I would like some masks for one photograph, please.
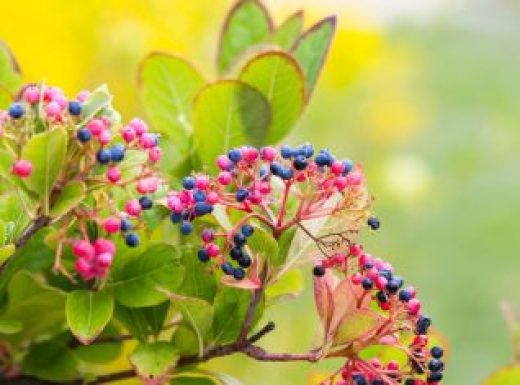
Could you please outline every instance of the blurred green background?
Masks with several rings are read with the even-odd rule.
[[[367,236],[370,251],[390,259],[418,289],[435,324],[451,343],[451,354],[445,385],[478,384],[484,377],[510,359],[508,336],[499,311],[499,301],[507,299],[520,308],[518,285],[520,278],[520,241],[517,217],[520,211],[520,4],[513,0],[463,1],[421,0],[319,0],[272,0],[264,2],[279,21],[300,8],[305,8],[307,26],[329,14],[338,14],[339,25],[330,56],[312,101],[287,142],[313,141],[317,147],[328,147],[363,164],[376,201],[375,210],[384,224],[378,233]],[[188,57],[208,78],[214,78],[217,32],[233,0],[152,0],[146,1],[96,0],[73,2],[62,0],[30,1],[4,2],[0,36],[15,51],[27,80],[61,85],[69,94],[107,82],[115,96],[116,106],[128,117],[140,113],[135,80],[139,61],[151,50],[169,50]],[[265,317],[277,321],[278,327],[263,343],[274,351],[306,350],[313,339],[316,323],[309,286],[298,300],[273,307]],[[278,385],[307,384],[310,371],[324,371],[335,367],[335,363],[323,363],[311,368],[306,364],[256,363],[239,356],[212,362],[210,366],[238,377],[247,385]]]

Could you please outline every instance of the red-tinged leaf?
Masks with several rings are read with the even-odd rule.
[[[317,311],[324,329],[325,334],[327,333],[333,313],[334,308],[333,301],[333,292],[335,287],[339,282],[338,278],[328,271],[323,277],[314,277],[314,294]]]

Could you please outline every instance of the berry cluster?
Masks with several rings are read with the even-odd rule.
[[[439,346],[428,347],[428,332],[431,325],[431,318],[421,313],[421,302],[416,296],[416,290],[412,287],[404,287],[404,281],[400,276],[395,275],[391,264],[366,253],[359,244],[349,243],[344,247],[345,252],[321,259],[314,268],[314,274],[319,281],[330,270],[331,275],[340,271],[351,284],[357,296],[358,308],[373,311],[379,322],[376,327],[353,344],[354,348],[349,351],[348,358],[340,373],[342,379],[334,383],[338,385],[384,385],[388,384],[421,385],[436,385],[442,380],[444,367],[442,359],[443,351]],[[402,367],[397,361],[390,361],[384,364],[377,357],[369,360],[362,359],[358,353],[370,345],[386,344],[404,352],[408,355],[408,363]],[[332,384],[333,380],[323,382],[324,385]],[[375,223],[375,217],[370,217],[369,222]],[[410,341],[408,336],[413,333]]]
[[[12,104],[6,112],[0,112],[0,134],[2,147],[12,156],[13,162],[11,170],[12,174],[21,178],[31,178],[34,166],[29,160],[20,158],[21,150],[35,132],[64,129],[68,136],[68,151],[58,180],[53,188],[50,205],[67,183],[74,181],[81,182],[91,191],[95,191],[91,198],[62,217],[63,226],[57,237],[58,245],[55,268],[67,274],[60,262],[63,244],[73,244],[73,254],[77,257],[75,266],[78,273],[85,280],[105,277],[111,264],[115,251],[114,242],[102,238],[92,239],[93,233],[86,230],[93,226],[105,231],[107,237],[120,233],[129,247],[137,247],[140,241],[135,230],[139,229],[141,212],[153,207],[152,195],[161,186],[157,173],[157,163],[162,156],[158,144],[159,136],[149,132],[148,125],[136,117],[122,128],[110,104],[93,113],[90,107],[88,116],[83,116],[85,106],[90,103],[90,91],[82,91],[72,100],[67,99],[59,88],[46,86],[29,85],[22,90],[18,101]],[[77,222],[82,240],[69,239],[68,224]],[[122,196],[118,189],[130,197],[124,205],[124,212],[116,209]],[[135,192],[131,191],[130,186],[135,186]]]
[[[285,231],[300,224],[304,221],[329,216],[358,205],[360,200],[364,199],[364,177],[359,167],[354,167],[351,160],[338,160],[327,150],[321,150],[316,155],[312,145],[307,143],[294,148],[285,145],[278,149],[271,147],[256,148],[248,146],[233,149],[217,158],[216,164],[220,171],[215,177],[204,174],[189,175],[182,180],[182,190],[169,192],[167,199],[167,204],[171,212],[171,222],[180,224],[180,230],[183,235],[189,235],[193,230],[193,221],[213,212],[215,205],[223,206],[228,212],[232,210],[240,213],[240,219],[234,224],[232,229],[206,229],[201,233],[202,246],[197,255],[202,262],[212,261],[226,274],[240,281],[246,277],[245,269],[252,265],[252,261],[255,257],[247,247],[247,238],[252,235],[255,225],[270,231],[276,239]],[[342,198],[335,205],[328,205],[329,199],[338,193]]]

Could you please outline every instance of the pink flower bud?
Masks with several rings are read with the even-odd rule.
[[[219,155],[216,162],[218,167],[222,170],[224,171],[229,170],[232,165],[232,164],[231,160],[226,156],[228,155]]]
[[[82,103],[86,101],[90,95],[90,91],[86,90],[83,90],[79,92],[76,97],[77,100]]]
[[[97,256],[96,259],[97,264],[103,268],[107,268],[107,267],[111,266],[113,259],[113,254],[104,252],[106,253],[102,253]]]
[[[122,136],[126,143],[130,143],[131,142],[135,139],[137,135],[134,128],[131,126],[126,126],[122,128],[121,133]]]
[[[118,218],[114,217],[109,217],[103,222],[103,226],[106,232],[109,233],[117,233],[120,229],[120,221]]]
[[[150,161],[154,163],[159,161],[161,158],[161,150],[159,147],[155,146],[155,147],[150,148],[148,152],[148,157]]]
[[[112,136],[112,135],[110,131],[106,129],[103,129],[99,135],[98,138],[99,143],[104,146],[105,145],[106,145],[111,142]]]
[[[104,253],[114,254],[116,250],[114,243],[111,241],[103,238],[99,238],[93,243],[95,254],[98,255]]]
[[[95,251],[94,252],[94,247],[88,241],[84,240],[78,240],[80,241],[75,241],[72,246],[72,251],[75,256],[87,259],[89,259],[93,258]]]
[[[13,164],[11,172],[15,175],[19,176],[21,178],[25,178],[29,177],[32,173],[33,171],[33,167],[31,162],[27,160],[18,160]]]
[[[138,200],[136,199],[131,199],[126,202],[125,207],[125,211],[131,216],[137,217],[140,216],[141,212],[141,206]]]
[[[133,127],[138,137],[145,133],[148,132],[148,127],[145,122],[138,118],[135,118],[130,121],[129,125]]]
[[[263,160],[268,161],[270,162],[274,160],[277,154],[277,152],[275,148],[271,147],[263,147],[261,150],[261,156]]]
[[[92,119],[87,123],[87,127],[95,137],[101,134],[105,128],[103,122],[99,119]]]
[[[116,166],[110,166],[107,171],[107,178],[111,183],[115,183],[119,181],[121,177],[121,173],[118,167]]]
[[[31,104],[34,104],[38,102],[40,98],[40,91],[38,87],[36,86],[29,86],[24,90],[23,97],[25,101]]]
[[[218,183],[222,185],[228,185],[231,183],[232,177],[231,173],[226,171],[221,171],[218,176],[217,179]]]

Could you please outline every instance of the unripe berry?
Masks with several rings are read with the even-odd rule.
[[[119,181],[121,177],[121,173],[118,167],[116,166],[112,166],[108,168],[107,173],[107,178],[111,183],[115,183]]]
[[[36,86],[30,86],[25,88],[23,95],[24,100],[29,103],[33,104],[37,103],[40,99],[40,91],[38,87]]]
[[[331,166],[331,171],[336,175],[341,175],[343,171],[344,167],[342,162],[337,160],[333,162]]]
[[[217,165],[220,169],[224,171],[228,171],[232,166],[233,165],[228,156],[224,155],[219,155],[216,161]]]
[[[94,275],[91,263],[85,259],[83,258],[78,258],[75,263],[75,268],[77,272],[81,275],[83,279],[88,280],[94,279]]]
[[[215,257],[219,255],[220,251],[219,246],[213,243],[211,243],[206,246],[206,247],[208,254],[211,257]]]
[[[209,229],[204,229],[201,235],[202,240],[207,243],[213,241],[215,237],[213,230]]]
[[[144,133],[140,136],[139,143],[140,147],[144,149],[150,149],[156,145],[156,139],[154,135],[148,133]]]
[[[103,268],[106,268],[111,266],[113,259],[113,254],[104,252],[98,255],[97,254],[96,260],[97,264]]]
[[[419,300],[415,298],[412,298],[406,305],[408,310],[411,315],[416,315],[420,311],[421,305],[421,304]]]
[[[130,121],[129,125],[134,128],[135,132],[136,132],[137,136],[140,136],[147,132],[148,132],[148,127],[145,122],[138,118],[135,118]]]
[[[16,161],[13,165],[11,172],[15,175],[20,177],[21,178],[25,178],[29,177],[32,173],[33,172],[33,168],[32,163],[28,160],[22,160],[24,159]]]
[[[134,128],[130,126],[126,126],[121,130],[121,134],[125,142],[128,143],[132,142],[137,136],[137,135]]]
[[[81,103],[85,102],[88,98],[90,95],[90,91],[86,90],[82,90],[77,94],[76,99]]]
[[[195,182],[195,187],[200,190],[205,190],[208,188],[210,181],[209,182],[209,177],[205,175],[200,175],[196,177]]]
[[[159,161],[161,158],[161,149],[158,147],[157,146],[150,148],[148,151],[148,157],[150,161],[154,163]]]
[[[218,183],[225,186],[230,184],[232,180],[232,176],[230,172],[226,171],[221,171],[223,172],[220,172],[217,178]]]
[[[72,251],[75,256],[78,257],[89,259],[93,258],[93,257],[95,253],[94,247],[88,241],[84,240],[78,240],[80,241],[75,241],[72,246]]]
[[[99,238],[94,241],[93,245],[96,255],[103,253],[107,253],[114,254],[116,250],[114,243],[111,241],[103,238]]]
[[[91,119],[87,124],[87,128],[91,131],[92,135],[97,136],[101,134],[101,133],[105,128],[104,123],[99,119]]]
[[[215,192],[209,192],[207,195],[206,200],[209,204],[213,205],[219,202],[219,197],[217,193]]]
[[[261,156],[263,160],[270,162],[274,160],[276,156],[277,152],[275,148],[271,147],[263,147],[261,150]]]
[[[53,101],[49,103],[48,103],[45,109],[46,114],[48,117],[56,119],[57,118],[61,115],[61,110],[60,106],[57,102]]]
[[[108,129],[105,129],[101,131],[101,132],[98,136],[98,140],[101,145],[106,145],[110,142],[112,138],[112,134],[111,133]]]
[[[142,209],[140,204],[138,200],[136,199],[131,199],[126,202],[125,207],[125,211],[131,216],[137,217],[140,216]]]
[[[121,222],[118,218],[114,217],[110,217],[104,220],[103,224],[104,230],[108,233],[115,233],[119,231],[121,227]]]

